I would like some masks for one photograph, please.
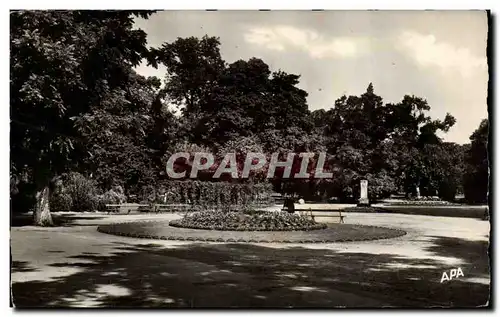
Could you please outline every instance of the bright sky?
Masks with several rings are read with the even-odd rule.
[[[342,94],[358,95],[364,92],[369,83],[373,82],[375,93],[383,97],[386,102],[398,102],[406,93],[426,98],[432,108],[431,116],[442,119],[448,111],[458,120],[455,126],[444,136],[445,140],[460,143],[467,143],[471,134],[487,116],[487,101],[488,69],[486,55],[488,30],[486,11],[263,11],[166,11],[155,14],[147,20],[137,20],[136,26],[148,33],[148,44],[155,47],[182,37],[210,35],[221,37],[221,56],[228,62],[255,57],[262,58],[271,68],[301,75],[300,87],[309,93],[308,101],[309,109],[329,109]],[[155,69],[143,65],[137,69],[142,75],[164,77],[165,69]]]

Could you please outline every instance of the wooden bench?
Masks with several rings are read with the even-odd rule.
[[[120,206],[122,205],[118,204],[106,204],[106,210],[108,214],[111,213],[118,213],[120,210]]]
[[[139,211],[141,211],[145,209],[149,209],[149,205],[143,204],[106,204],[106,210],[108,213],[120,213],[121,208],[122,209],[126,209],[128,215],[131,211],[135,209]]]
[[[294,211],[299,212],[300,215],[308,216],[313,220],[315,220],[315,217],[337,218],[339,218],[339,223],[344,223],[344,219],[346,216],[342,214],[341,210],[330,210],[324,209],[302,208],[304,209],[298,208],[294,208]],[[283,208],[282,211],[289,211],[288,208]]]

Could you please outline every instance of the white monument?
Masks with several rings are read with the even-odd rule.
[[[361,180],[360,183],[360,189],[361,187],[359,203],[358,205],[362,205],[364,206],[369,205],[368,192],[368,181],[366,180]]]

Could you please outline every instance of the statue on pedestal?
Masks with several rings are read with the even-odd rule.
[[[366,180],[361,180],[360,183],[360,187],[361,189],[360,194],[360,198],[358,204],[358,206],[369,206],[368,191],[368,181]]]

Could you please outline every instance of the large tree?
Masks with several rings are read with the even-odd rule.
[[[375,94],[373,85],[369,83],[366,92],[359,96],[343,96],[335,101],[334,107],[327,111],[317,111],[312,115],[317,130],[325,134],[326,147],[332,156],[330,163],[333,167],[334,176],[329,188],[330,194],[345,199],[352,199],[358,196],[360,179],[368,179],[370,184],[369,189],[369,195],[374,198],[386,195],[394,190],[393,170],[394,164],[391,150],[392,144],[390,138],[392,129],[388,121],[390,115],[388,107],[384,104],[382,98]]]
[[[309,120],[309,113],[306,100],[307,92],[295,86],[299,83],[299,76],[281,71],[272,72],[268,65],[260,59],[238,60],[230,64],[226,63],[220,55],[220,42],[218,37],[205,36],[201,38],[192,37],[179,38],[170,43],[164,43],[160,48],[152,50],[151,65],[163,64],[167,70],[163,92],[169,101],[182,107],[181,129],[185,134],[178,136],[189,142],[210,145],[222,146],[225,142],[243,137],[249,137],[256,134],[266,134],[264,142],[270,141],[268,132],[273,131],[277,134],[281,131],[296,127],[302,130],[309,130],[313,127]],[[273,145],[281,144],[279,140],[274,140]]]
[[[151,53],[149,61],[155,67],[159,64],[164,65],[167,69],[165,76],[165,84],[164,91],[171,101],[176,104],[183,107],[183,111],[189,113],[196,113],[199,109],[200,103],[206,96],[209,91],[216,83],[225,65],[220,54],[220,38],[205,36],[200,39],[195,37],[179,38],[171,43],[165,43],[160,47],[151,49]]]
[[[391,133],[391,139],[393,143],[393,151],[397,154],[398,160],[398,164],[395,173],[398,183],[408,195],[416,192],[425,176],[426,169],[424,148],[428,145],[433,145],[441,144],[442,140],[437,134],[438,131],[446,132],[455,124],[456,120],[451,114],[447,113],[443,120],[433,120],[427,113],[431,108],[426,100],[420,97],[405,95],[400,103],[387,105],[389,114],[387,122]]]
[[[92,126],[96,113],[100,113],[113,106],[114,101],[127,99],[131,68],[138,65],[148,53],[146,46],[146,35],[142,30],[133,30],[133,17],[139,15],[146,19],[152,12],[110,11],[17,11],[11,13],[10,21],[11,41],[11,84],[10,104],[11,114],[11,163],[14,173],[29,171],[36,188],[36,204],[34,208],[34,224],[43,226],[52,224],[49,206],[49,186],[52,179],[61,173],[78,166],[88,151],[85,136],[82,136],[82,129]],[[80,121],[79,130],[74,124]]]
[[[432,144],[427,144],[422,148],[421,155],[421,174],[420,189],[423,196],[433,196],[437,194],[440,197],[447,200],[453,201],[458,190],[462,191],[462,178],[465,172],[464,147],[455,143],[447,142]]]
[[[116,88],[113,93],[103,96],[106,105],[98,104],[89,111],[75,120],[76,127],[85,141],[87,151],[89,155],[85,156],[84,167],[87,175],[92,174],[102,189],[109,189],[117,185],[122,186],[128,193],[135,194],[144,184],[153,183],[160,171],[155,145],[160,146],[168,142],[164,132],[159,130],[163,123],[161,120],[168,118],[168,114],[156,109],[156,99],[157,94],[150,80],[139,75],[130,69],[123,79],[125,86],[121,88]],[[163,143],[154,142],[156,138]]]
[[[373,85],[369,84],[365,93],[359,96],[343,96],[336,100],[333,108],[328,110],[318,110],[312,113],[311,118],[314,124],[316,133],[323,133],[325,144],[332,157],[330,163],[333,168],[334,177],[329,186],[330,194],[346,199],[350,197],[354,198],[358,196],[360,179],[369,179],[369,195],[373,198],[383,197],[397,191],[398,187],[404,187],[408,193],[414,191],[424,177],[425,171],[423,153],[425,146],[433,144],[440,144],[441,140],[436,134],[438,130],[446,131],[453,125],[455,120],[451,115],[447,115],[444,120],[434,120],[425,113],[431,108],[424,99],[412,96],[405,96],[401,102],[396,104],[384,104],[382,98],[375,94]]]
[[[470,137],[471,143],[466,155],[466,173],[464,177],[464,192],[466,200],[472,203],[484,203],[488,201],[489,178],[489,160],[488,155],[489,123],[488,119],[484,119]]]

